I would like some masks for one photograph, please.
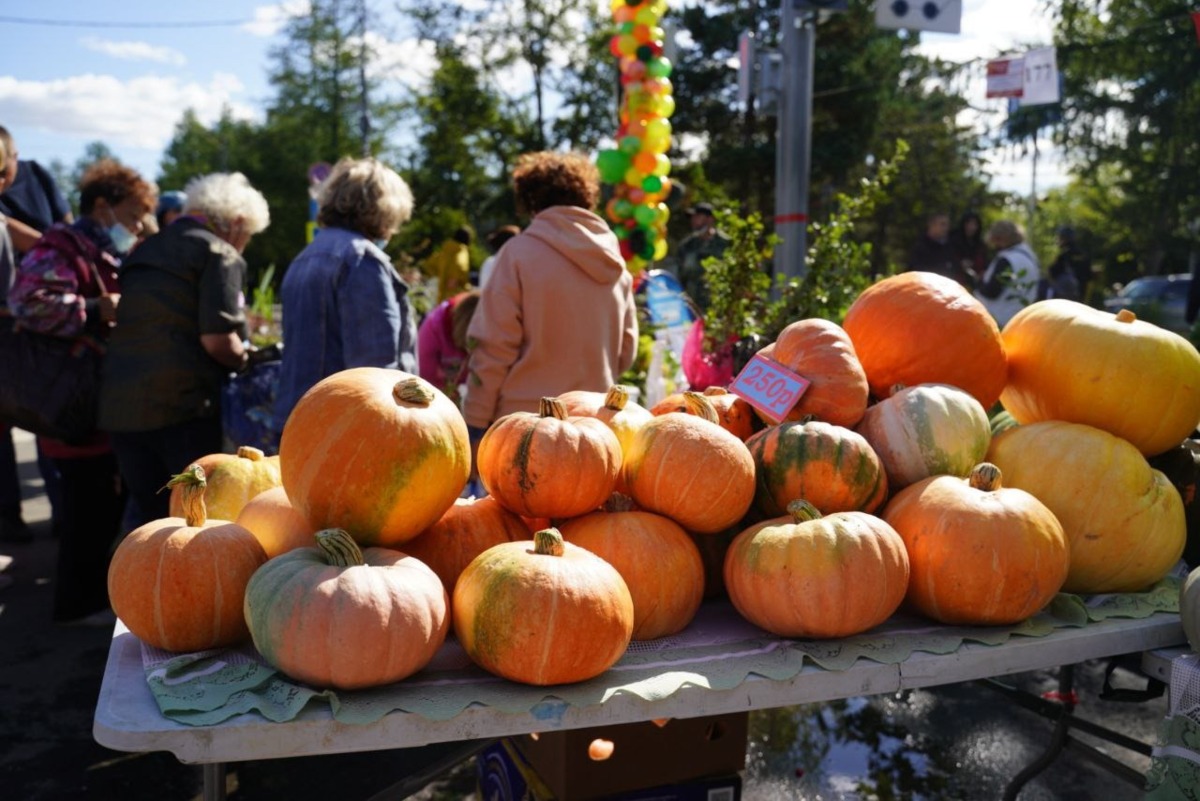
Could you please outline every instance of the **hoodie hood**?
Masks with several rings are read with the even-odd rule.
[[[605,221],[595,214],[582,208],[567,206],[554,206],[539,213],[523,234],[543,242],[573,264],[596,283],[607,285],[615,284],[625,272],[625,263],[620,253],[618,240]]]

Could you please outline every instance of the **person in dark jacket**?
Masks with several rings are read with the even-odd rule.
[[[908,271],[926,271],[953,278],[955,274],[956,257],[954,249],[950,241],[950,223],[948,215],[939,212],[932,214],[927,218],[926,229],[914,246],[907,265]]]
[[[962,216],[957,227],[950,235],[950,240],[954,253],[955,278],[969,289],[973,289],[987,266],[987,248],[984,241],[982,219],[977,213],[970,211]]]

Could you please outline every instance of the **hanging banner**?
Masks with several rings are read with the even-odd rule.
[[[1061,100],[1059,74],[1056,63],[1056,51],[1054,47],[1029,50],[1023,57],[1023,92],[1020,97],[1022,105],[1026,106],[1058,103]]]
[[[1021,98],[1024,90],[1024,56],[1015,56],[990,60],[987,65],[986,98]]]

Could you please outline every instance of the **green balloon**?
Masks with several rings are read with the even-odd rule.
[[[611,184],[620,182],[630,167],[630,159],[627,154],[619,150],[602,150],[597,157],[597,167],[603,181]]]
[[[641,186],[644,191],[652,194],[661,191],[662,187],[662,180],[659,176],[649,175],[642,182]]]
[[[652,207],[644,205],[639,205],[635,207],[633,215],[638,224],[645,226],[650,226],[656,221],[657,215],[656,209]]]
[[[632,203],[626,199],[622,198],[617,200],[614,206],[614,210],[620,219],[626,219],[632,215],[634,208]]]
[[[618,240],[624,240],[628,238],[629,233],[629,229],[622,225],[614,225],[612,228],[614,234]]]
[[[618,144],[619,150],[624,154],[629,157],[636,155],[641,149],[642,143],[639,137],[632,135],[628,135],[621,138]]]
[[[663,57],[659,57],[650,60],[646,65],[647,74],[652,77],[661,78],[666,78],[671,74],[672,70],[671,64],[669,60]]]

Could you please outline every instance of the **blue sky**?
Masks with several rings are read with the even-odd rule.
[[[162,152],[184,110],[192,107],[204,122],[212,122],[226,105],[238,116],[258,118],[271,92],[267,79],[270,48],[280,43],[279,27],[287,12],[303,8],[304,0],[270,3],[247,0],[209,0],[200,4],[141,0],[95,0],[0,0],[0,122],[14,134],[21,156],[47,164],[56,158],[72,166],[88,142],[102,140],[124,161],[155,178]],[[955,61],[998,55],[1024,43],[1049,41],[1050,23],[1040,11],[1040,0],[965,0],[962,35],[924,35],[922,49]],[[381,73],[398,87],[421,81],[432,63],[429,49],[409,39],[391,0],[368,0],[380,19]],[[990,163],[998,188],[1028,190],[1029,161],[996,153]],[[1052,152],[1039,166],[1039,188],[1062,183],[1065,171],[1060,157]],[[998,111],[998,101],[984,101],[982,83],[973,77],[964,88],[978,107]],[[115,23],[198,23],[230,22],[221,26],[129,27]],[[93,25],[23,24],[14,19],[98,23]],[[984,126],[998,117],[995,113],[974,120]]]

